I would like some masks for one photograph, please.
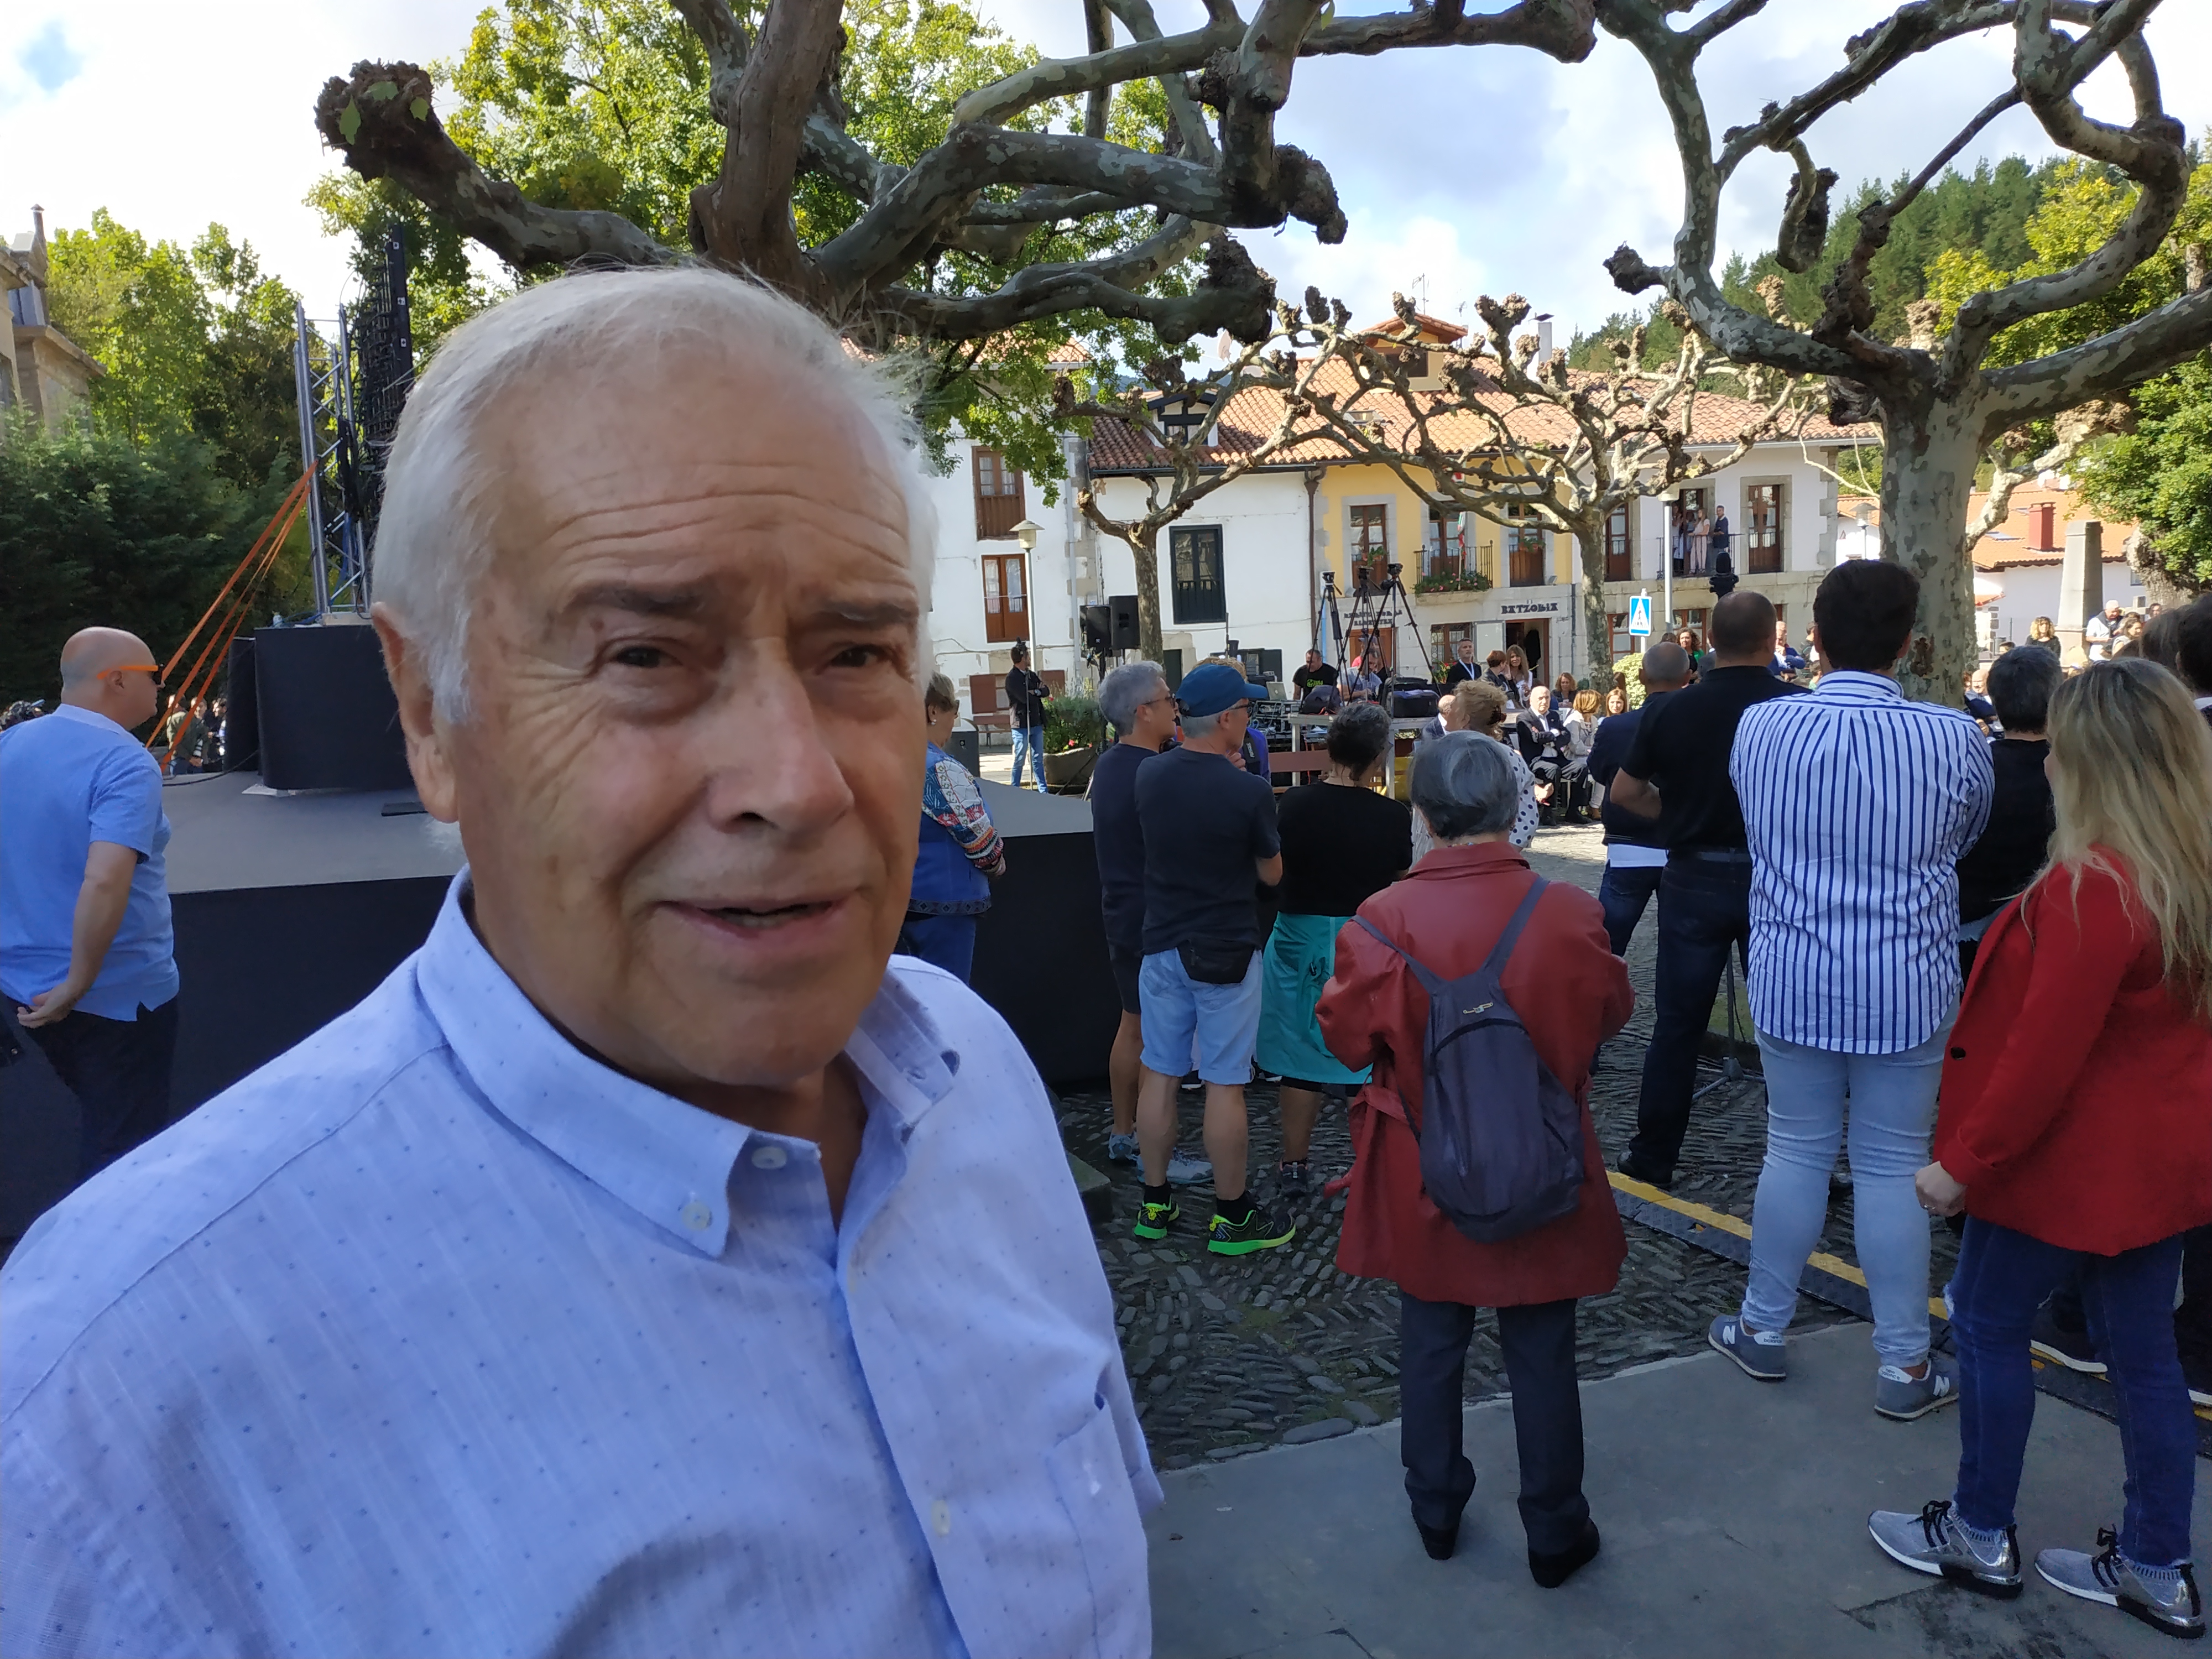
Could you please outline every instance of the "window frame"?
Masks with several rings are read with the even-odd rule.
[[[975,515],[975,538],[980,541],[1015,539],[1013,526],[1025,519],[1025,478],[1019,470],[1008,465],[1003,452],[986,445],[971,446],[971,483]]]
[[[1633,556],[1633,541],[1629,506],[1624,503],[1609,513],[1605,526],[1605,580],[1608,581],[1626,581],[1634,580]]]
[[[986,643],[1006,643],[1027,641],[1030,592],[1027,579],[1026,554],[985,553],[981,557]],[[1007,606],[1004,577],[1009,565],[1016,574],[1018,591],[1013,606]],[[1000,578],[1000,587],[994,597],[993,584],[994,572]]]
[[[1172,619],[1177,626],[1225,625],[1227,619],[1224,538],[1222,526],[1217,525],[1176,525],[1170,527],[1167,571]],[[1201,580],[1186,583],[1181,579],[1180,568],[1184,549],[1211,544],[1214,592],[1218,615],[1195,614],[1190,600],[1202,595],[1206,586]]]
[[[1742,571],[1752,575],[1781,574],[1786,567],[1786,526],[1789,497],[1787,479],[1746,480],[1742,487],[1744,521],[1741,535]],[[1760,540],[1759,515],[1753,503],[1763,492],[1771,492],[1773,517],[1770,526],[1771,543]]]

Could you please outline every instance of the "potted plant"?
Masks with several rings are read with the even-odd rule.
[[[1085,787],[1105,740],[1105,720],[1095,697],[1070,693],[1053,700],[1047,708],[1045,772],[1048,788],[1065,793],[1077,793]]]

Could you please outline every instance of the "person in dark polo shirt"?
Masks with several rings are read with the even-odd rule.
[[[1145,1185],[1134,1234],[1147,1241],[1165,1237],[1180,1213],[1167,1178],[1175,1128],[1175,1091],[1195,1045],[1206,1091],[1204,1130],[1217,1200],[1206,1232],[1210,1253],[1234,1255],[1281,1245],[1294,1230],[1255,1204],[1247,1188],[1249,1134],[1244,1098],[1263,1001],[1255,880],[1274,885],[1283,872],[1272,787],[1238,763],[1251,705],[1267,695],[1231,665],[1209,662],[1185,676],[1176,695],[1182,714],[1182,746],[1141,763],[1134,792],[1144,848],[1145,903],[1139,990],[1143,1042],[1137,1121]]]
[[[1088,792],[1101,896],[1103,928],[1121,1014],[1109,1055],[1112,1127],[1107,1146],[1109,1162],[1135,1164],[1140,1162],[1135,1123],[1143,1036],[1139,986],[1145,915],[1145,850],[1136,805],[1136,774],[1170,740],[1176,726],[1175,701],[1158,664],[1139,660],[1115,668],[1101,681],[1097,702],[1117,738],[1096,763]],[[1188,1184],[1209,1178],[1210,1165],[1176,1149],[1171,1154],[1167,1174],[1170,1184]]]
[[[1622,957],[1649,902],[1657,890],[1667,859],[1656,822],[1615,805],[1607,793],[1613,778],[1630,754],[1644,719],[1660,696],[1678,691],[1687,683],[1691,673],[1687,654],[1676,644],[1663,640],[1643,653],[1638,669],[1647,699],[1640,707],[1607,717],[1599,726],[1588,761],[1588,773],[1601,799],[1607,866],[1598,892],[1613,953]]]
[[[1668,860],[1661,878],[1653,1032],[1645,1056],[1636,1133],[1619,1164],[1624,1174],[1661,1188],[1671,1187],[1689,1118],[1699,1040],[1706,1030],[1730,948],[1742,959],[1748,947],[1752,863],[1738,796],[1729,777],[1729,762],[1738,723],[1747,708],[1775,697],[1803,694],[1768,672],[1775,652],[1777,616],[1771,601],[1754,591],[1741,590],[1718,601],[1711,614],[1706,661],[1696,683],[1646,705],[1628,756],[1613,777],[1607,799],[1617,808],[1656,822]]]

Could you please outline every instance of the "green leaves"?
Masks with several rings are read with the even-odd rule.
[[[342,137],[349,144],[357,137],[362,124],[362,118],[357,104],[349,102],[341,112],[338,123]]]

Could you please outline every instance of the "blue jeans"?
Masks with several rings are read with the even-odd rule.
[[[1951,1020],[1914,1048],[1886,1054],[1853,1054],[1805,1047],[1759,1033],[1768,1100],[1768,1142],[1754,1205],[1749,1279],[1741,1311],[1745,1322],[1759,1330],[1784,1331],[1794,1316],[1799,1279],[1825,1224],[1831,1174],[1844,1138],[1847,1101],[1856,1255],[1867,1280],[1875,1322],[1874,1346],[1882,1363],[1911,1367],[1925,1357],[1929,1347],[1929,1222],[1914,1192],[1914,1176],[1929,1160],[1937,1088]]]
[[[913,956],[945,969],[966,984],[970,981],[978,917],[971,915],[920,915],[908,914],[895,946],[895,953]]]
[[[1650,899],[1659,888],[1663,872],[1662,866],[1621,866],[1608,862],[1598,893],[1613,954],[1624,957],[1630,941]]]
[[[1735,946],[1741,965],[1747,947],[1751,863],[1696,860],[1677,854],[1665,867],[1661,879],[1652,1036],[1646,1053],[1639,1094],[1638,1130],[1629,1150],[1644,1171],[1670,1177],[1687,1129],[1700,1040],[1708,1028],[1729,949]]]
[[[1029,761],[1034,788],[1039,793],[1046,793],[1044,761],[1045,750],[1045,727],[1039,726],[1027,728],[1015,728],[1012,732],[1013,746],[1012,781],[1014,787],[1021,787],[1025,756]]]
[[[2172,1299],[2184,1250],[2180,1236],[2108,1257],[2069,1251],[1979,1218],[1969,1218],[1950,1289],[1960,1362],[1961,1455],[1955,1499],[1959,1517],[1976,1528],[2000,1528],[2011,1525],[2035,1403],[2028,1338],[2034,1312],[2051,1291],[2078,1263],[2090,1334],[2109,1368],[2127,1473],[2118,1548],[2130,1561],[2154,1568],[2188,1562],[2197,1431],[2174,1342]]]

